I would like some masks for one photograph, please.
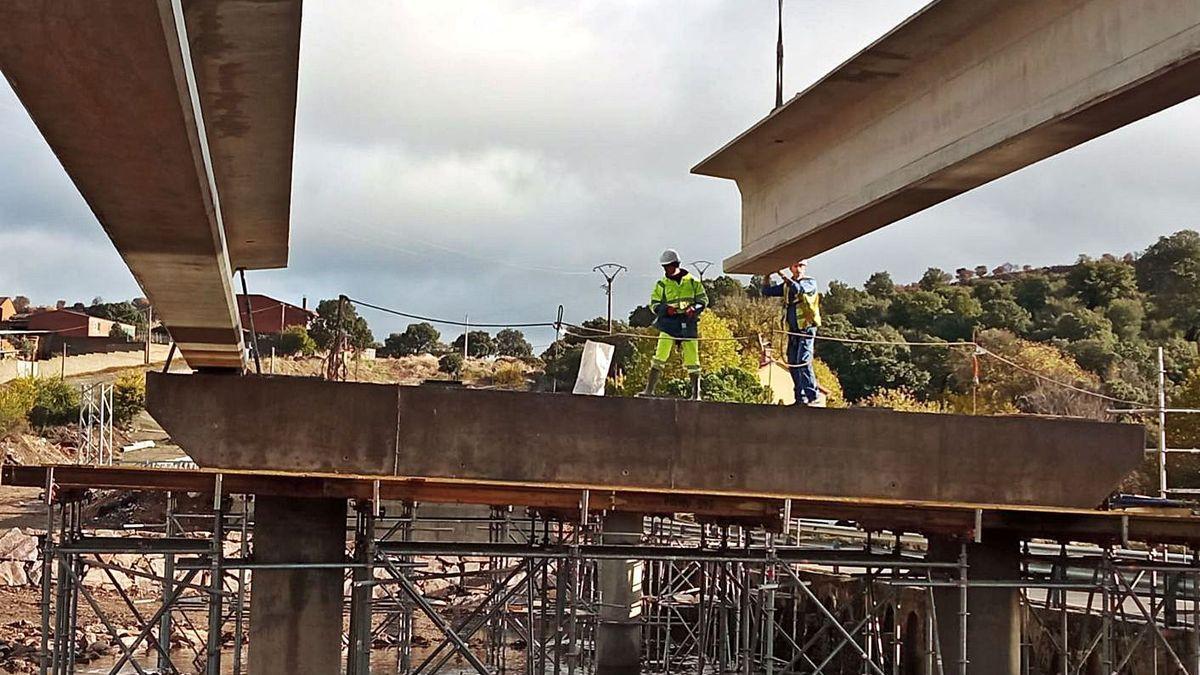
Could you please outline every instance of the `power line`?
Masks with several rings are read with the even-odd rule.
[[[356,299],[347,297],[347,300],[357,306],[365,307],[386,313],[411,319],[433,323],[472,328],[521,328],[544,327],[553,328],[557,326],[556,322],[497,323],[484,323],[460,321],[423,316],[381,306]]]

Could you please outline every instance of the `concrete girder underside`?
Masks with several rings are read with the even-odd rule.
[[[1141,426],[1055,419],[898,413],[884,410],[839,410],[560,395],[423,386],[419,387],[336,382],[286,377],[149,374],[147,408],[168,433],[203,467],[500,481],[548,485],[587,485],[771,496],[809,495],[1092,508],[1100,503],[1142,459],[1144,436]]]
[[[940,0],[931,4],[698,165],[692,172],[736,180],[742,199],[742,250],[725,261],[726,272],[749,273],[777,270],[797,259],[825,251],[997,178],[1200,94],[1200,4],[1192,0],[1060,0]]]
[[[242,336],[231,280],[234,269],[286,266],[300,10],[300,0],[253,2],[242,0],[164,0],[141,2],[118,0],[14,0],[0,5],[0,69],[117,249],[192,368],[242,368]]]

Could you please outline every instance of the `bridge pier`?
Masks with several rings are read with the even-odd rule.
[[[1021,671],[1021,654],[1020,589],[1013,588],[969,588],[967,592],[967,624],[966,639],[969,675],[1018,675]],[[965,544],[969,580],[1020,581],[1020,539],[1016,534],[990,534],[983,542]],[[952,587],[939,587],[934,590],[938,634],[945,673],[959,673],[962,656],[961,607],[960,589]],[[930,537],[928,555],[931,560],[946,562],[958,562],[964,545],[957,540]]]
[[[642,638],[641,609],[644,563],[636,560],[599,560],[598,569],[601,602],[596,637],[596,675],[637,675],[641,672]],[[603,544],[637,545],[640,541],[643,525],[643,514],[610,512],[604,519],[602,538]]]
[[[250,608],[251,615],[249,649],[253,673],[264,675],[288,675],[296,673],[341,673],[341,653],[343,586],[343,569],[339,567],[260,569],[253,572]],[[253,553],[255,563],[345,563],[347,503],[345,499],[258,496],[255,501]]]

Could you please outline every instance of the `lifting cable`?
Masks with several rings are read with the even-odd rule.
[[[783,34],[783,0],[778,0],[778,18],[776,79],[775,104],[774,109],[779,109],[783,104],[783,65],[784,57]]]

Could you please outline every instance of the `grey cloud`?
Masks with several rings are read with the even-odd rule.
[[[627,264],[633,273],[618,280],[613,303],[621,315],[647,298],[661,248],[678,247],[686,260],[721,260],[739,249],[739,198],[733,183],[688,175],[690,167],[770,111],[774,78],[774,1],[706,0],[649,3],[526,1],[463,3],[365,1],[352,3],[310,2],[305,7],[293,196],[292,265],[286,270],[251,273],[251,287],[295,301],[349,295],[418,313],[455,318],[469,312],[476,321],[548,321],[560,302],[574,321],[602,314],[606,300],[591,266],[608,260]],[[1010,176],[814,259],[812,273],[858,282],[877,269],[891,269],[898,280],[914,280],[927,266],[1067,262],[1081,252],[1125,252],[1186,225],[1200,198],[1193,187],[1200,141],[1200,109],[1192,102]],[[5,88],[0,102],[0,230],[50,232],[85,259],[79,274],[63,275],[64,253],[45,257],[38,241],[22,237],[12,247],[21,264],[0,271],[1,293],[20,292],[46,299],[137,294],[128,273],[15,100]],[[794,2],[786,4],[787,98],[924,5],[924,0],[847,0],[836,3]],[[408,322],[366,312],[379,338]],[[535,341],[548,342],[549,331],[532,331]]]

